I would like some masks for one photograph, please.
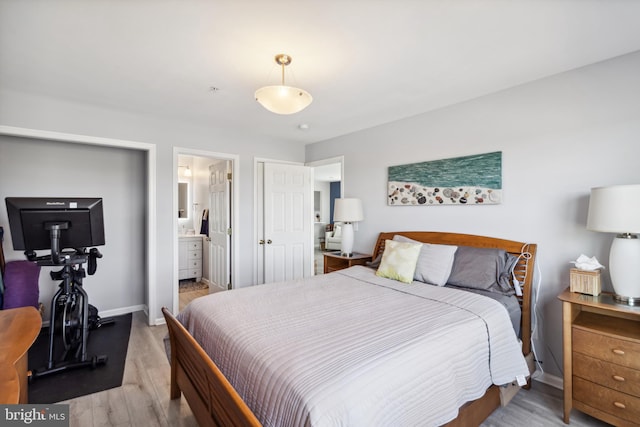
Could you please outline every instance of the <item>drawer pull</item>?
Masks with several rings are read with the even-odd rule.
[[[619,402],[617,402],[617,401],[613,403],[615,407],[622,409],[626,409],[626,407],[623,403]]]
[[[614,349],[612,350],[614,354],[619,355],[623,355],[626,353],[622,350],[618,349]]]
[[[617,375],[613,375],[613,379],[620,382],[624,382],[625,380],[625,378],[621,376]]]

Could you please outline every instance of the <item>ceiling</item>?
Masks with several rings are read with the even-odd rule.
[[[626,0],[315,0],[262,1],[240,0],[0,0],[0,90],[23,92],[180,121],[226,129],[254,137],[311,143],[433,110],[640,49],[640,1]],[[280,71],[272,58],[278,53],[289,53],[294,60],[287,69],[286,82],[310,91],[315,101],[299,114],[280,116],[266,111],[253,99],[256,88],[279,83]]]

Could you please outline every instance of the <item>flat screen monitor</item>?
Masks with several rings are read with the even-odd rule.
[[[51,226],[57,224],[63,224],[60,234],[59,243],[59,249],[76,249],[105,245],[102,198],[66,198],[44,197],[6,197],[6,203],[9,223],[14,250],[23,250],[30,251],[51,249]]]

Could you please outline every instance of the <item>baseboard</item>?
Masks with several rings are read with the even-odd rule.
[[[143,311],[146,313],[148,318],[148,310],[146,305],[137,305],[115,309],[102,311],[99,311],[99,316],[102,318],[112,317],[135,312],[139,311]],[[42,328],[48,327],[51,321],[47,320],[43,320],[42,324]]]
[[[109,310],[99,311],[99,316],[102,318],[112,317],[135,312],[140,311],[145,311],[147,305],[141,304],[137,305]]]
[[[534,380],[545,384],[563,391],[563,379],[560,377],[546,373],[542,373],[540,376],[536,376],[533,378]]]

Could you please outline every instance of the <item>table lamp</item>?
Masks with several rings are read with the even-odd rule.
[[[334,214],[333,216],[334,222],[343,222],[342,230],[341,253],[342,256],[353,257],[354,232],[352,222],[363,221],[363,212],[361,200],[354,198],[337,198],[334,202]]]
[[[587,222],[587,229],[602,232],[617,233],[611,246],[609,262],[609,270],[613,288],[615,293],[614,297],[615,301],[630,305],[640,305],[640,240],[635,233],[640,233],[640,184],[635,185],[621,185],[593,188],[591,190]]]

